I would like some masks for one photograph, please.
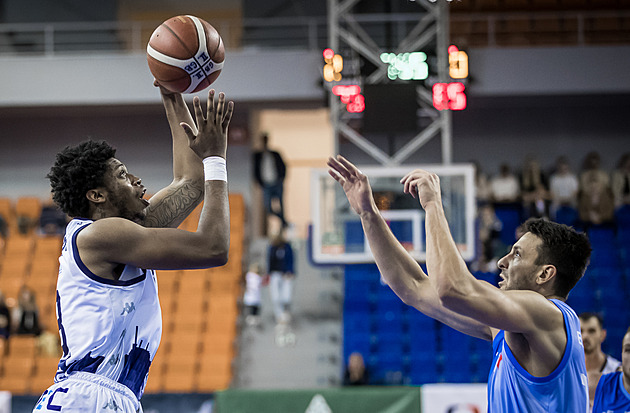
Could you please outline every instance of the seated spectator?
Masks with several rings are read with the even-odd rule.
[[[343,385],[348,386],[365,385],[369,384],[369,375],[367,370],[365,364],[362,354],[357,352],[352,352],[349,357],[348,364],[345,371]]]
[[[39,221],[39,225],[38,232],[43,235],[62,235],[65,233],[65,229],[67,222],[67,217],[55,204],[48,204],[43,206]]]
[[[18,301],[17,306],[15,309],[15,319],[17,322],[16,334],[24,334],[39,335],[41,331],[39,320],[39,313],[34,292],[28,286],[22,286],[18,295]]]
[[[478,205],[483,205],[490,201],[492,192],[489,180],[487,174],[482,170],[481,166],[478,161],[472,161],[475,169],[475,176],[476,198]]]
[[[593,151],[587,154],[583,162],[582,170],[579,179],[579,184],[580,190],[584,189],[588,183],[597,182],[599,186],[606,187],[610,187],[610,178],[607,172],[601,169],[601,160],[600,156],[597,152]]]
[[[611,189],[599,178],[597,174],[588,174],[579,192],[578,205],[579,218],[586,226],[591,225],[598,225],[612,223],[614,219],[614,201]]]
[[[538,161],[532,157],[528,155],[521,174],[520,184],[523,204],[527,217],[533,217],[540,218],[549,216],[549,195],[547,177],[542,170]]]
[[[499,174],[493,177],[490,182],[492,194],[492,198],[495,203],[513,203],[518,201],[520,196],[520,187],[517,179],[511,171],[510,166],[505,163],[501,164]]]
[[[630,205],[630,152],[623,154],[619,160],[617,167],[612,175],[612,189],[615,200],[615,206],[619,207],[623,205]]]
[[[556,162],[556,168],[550,179],[550,183],[549,187],[552,204],[552,211],[556,211],[561,207],[567,206],[569,207],[576,208],[577,204],[577,197],[579,185],[577,176],[572,171],[568,159],[565,157],[559,157]]]
[[[480,252],[478,261],[474,265],[474,270],[484,272],[496,271],[496,257],[505,252],[501,242],[500,235],[503,225],[496,215],[493,206],[488,204],[480,207],[479,212],[479,226],[478,235],[480,247]]]
[[[7,305],[4,295],[0,290],[0,337],[3,337],[5,340],[9,338],[11,331],[11,313],[9,308]]]

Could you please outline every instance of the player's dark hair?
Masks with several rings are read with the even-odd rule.
[[[556,292],[559,296],[566,297],[583,275],[589,262],[591,251],[591,246],[587,236],[566,225],[553,222],[540,218],[533,218],[526,221],[522,226],[523,232],[529,232],[541,239],[542,243],[538,249],[538,256],[535,263],[539,265],[554,265],[557,271],[556,280]]]
[[[584,312],[578,315],[581,320],[587,321],[591,319],[591,318],[595,318],[598,322],[601,329],[605,328],[604,327],[604,322],[603,318],[600,314],[592,312]]]
[[[56,160],[46,177],[50,180],[53,199],[63,212],[72,217],[89,217],[89,202],[86,197],[87,191],[104,185],[104,177],[108,167],[107,161],[115,156],[116,150],[104,141],[95,141],[89,140],[74,146],[68,146],[56,155]]]

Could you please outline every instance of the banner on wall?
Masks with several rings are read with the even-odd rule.
[[[352,412],[371,413],[420,413],[420,387],[375,387],[365,386],[358,388],[320,389],[314,390],[251,390],[231,389],[215,393],[214,413],[267,413],[289,412],[296,413],[348,413]]]
[[[486,413],[487,409],[487,384],[426,384],[422,386],[422,412],[429,413]]]

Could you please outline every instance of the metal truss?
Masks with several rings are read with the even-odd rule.
[[[418,4],[418,13],[412,14],[354,14],[353,9],[363,0],[328,0],[328,28],[329,47],[335,51],[348,50],[344,58],[344,78],[360,85],[386,83],[391,81],[387,78],[387,65],[380,60],[381,52],[392,52],[384,48],[361,24],[368,22],[369,24],[407,22],[397,26],[398,43],[393,53],[400,53],[418,51],[428,51],[435,54],[437,71],[433,73],[431,79],[437,82],[448,82],[448,66],[449,18],[447,0],[400,0]],[[359,133],[351,125],[360,115],[348,113],[338,97],[329,92],[329,103],[331,111],[331,120],[334,132],[335,153],[338,153],[340,136],[344,137],[384,166],[398,166],[430,140],[439,135],[441,139],[441,157],[444,164],[452,163],[452,137],[451,114],[449,110],[438,111],[434,108],[431,87],[432,82],[421,81],[416,88],[419,108],[417,117],[425,117],[430,120],[427,126],[395,153],[391,156]],[[359,56],[377,68],[371,73],[360,73],[357,62],[351,56]]]

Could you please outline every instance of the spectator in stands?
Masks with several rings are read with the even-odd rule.
[[[526,159],[520,178],[520,185],[524,210],[528,217],[533,217],[540,218],[549,216],[549,203],[550,198],[549,193],[547,176],[542,170],[538,161],[530,155]]]
[[[67,216],[55,205],[51,202],[50,204],[47,204],[42,207],[42,211],[40,217],[38,230],[41,235],[62,235],[65,233],[65,229],[67,222]]]
[[[630,411],[630,327],[624,337],[622,343],[622,362],[621,371],[618,371],[604,375],[599,381],[595,394],[593,409],[593,413],[622,412],[626,412]]]
[[[518,201],[520,196],[520,190],[519,183],[516,177],[512,172],[510,166],[506,163],[500,164],[499,174],[493,177],[490,182],[492,194],[492,198],[495,203],[514,203]]]
[[[613,222],[615,209],[614,206],[614,199],[612,191],[606,182],[599,173],[587,173],[580,183],[581,186],[578,197],[578,207],[579,217],[585,226],[594,225],[599,225]]]
[[[0,238],[1,240],[5,240],[8,236],[8,225],[6,220],[0,213]],[[0,245],[1,247],[1,243],[0,241]]]
[[[269,149],[268,145],[269,141],[269,135],[263,134],[262,139],[263,149],[254,153],[254,171],[255,179],[263,191],[265,213],[275,215],[281,220],[282,228],[288,226],[284,214],[283,200],[284,182],[286,175],[286,166],[279,152]]]
[[[621,364],[621,362],[603,352],[601,346],[606,338],[606,330],[603,324],[603,318],[597,313],[586,312],[579,315],[583,345],[585,354],[585,358],[589,385],[589,398],[592,405],[598,382],[601,376],[615,371]]]
[[[39,310],[37,307],[37,301],[35,298],[35,292],[25,285],[23,285],[19,292],[17,306],[15,309],[15,319],[17,322],[16,334],[32,334],[37,336],[42,332],[39,322]]]
[[[270,292],[276,324],[285,325],[289,323],[291,319],[291,307],[294,281],[295,277],[294,266],[293,251],[291,246],[285,239],[281,229],[273,239],[268,249],[268,273],[270,276]]]
[[[615,200],[615,206],[619,207],[623,205],[630,205],[630,152],[627,152],[620,157],[617,167],[613,172],[612,177],[612,188]]]
[[[496,215],[493,207],[490,203],[480,207],[479,212],[479,227],[478,234],[481,253],[478,260],[474,266],[477,271],[488,272],[496,270],[496,258],[505,252],[500,239],[500,235],[503,225]]]
[[[6,340],[8,340],[10,336],[11,332],[11,312],[6,302],[4,294],[0,290],[0,337],[2,337]]]
[[[492,195],[492,191],[489,180],[487,174],[483,170],[479,162],[477,161],[472,161],[475,169],[475,175],[476,197],[478,205],[483,205],[491,200]]]
[[[579,185],[577,176],[572,171],[568,159],[563,156],[557,159],[555,170],[550,179],[550,192],[552,203],[552,210],[554,213],[561,207],[567,207],[576,208]]]
[[[243,302],[246,310],[246,316],[245,320],[247,325],[256,326],[260,325],[261,288],[264,284],[264,280],[261,274],[261,266],[257,262],[250,265],[245,277],[245,290],[243,298]]]
[[[365,365],[364,359],[361,353],[357,352],[352,352],[349,357],[347,366],[345,370],[343,384],[345,386],[350,386],[365,385],[369,384],[369,375]]]
[[[579,182],[580,190],[585,189],[588,184],[593,182],[597,182],[598,186],[605,187],[610,187],[610,178],[607,172],[601,169],[601,159],[599,153],[595,151],[592,151],[587,154],[583,162],[582,170],[579,177]]]

